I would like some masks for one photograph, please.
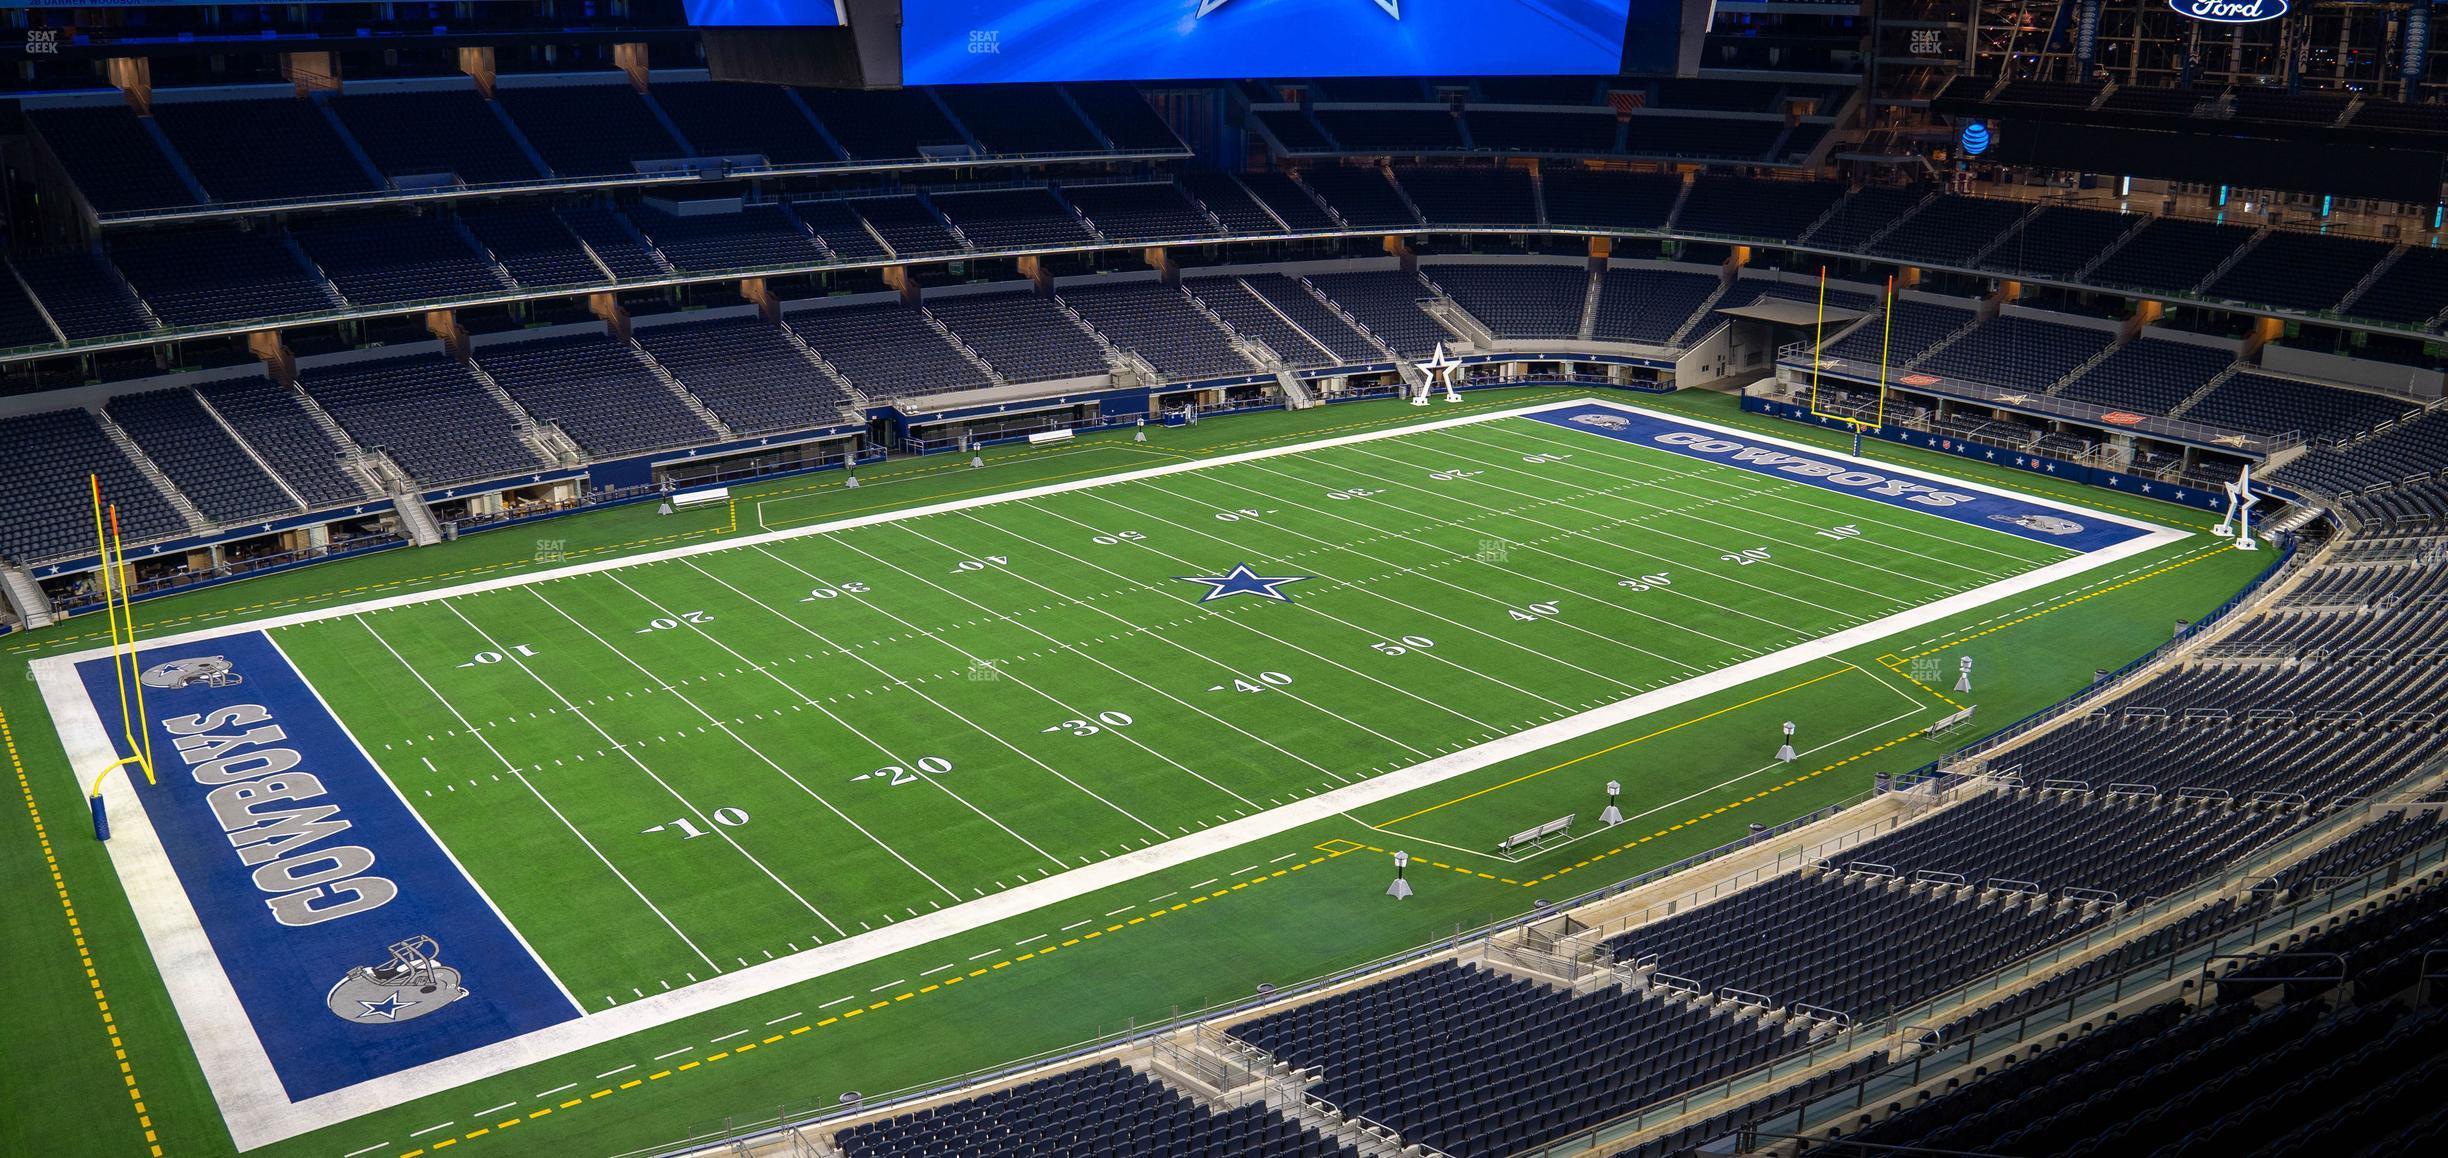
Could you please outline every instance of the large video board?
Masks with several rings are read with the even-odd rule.
[[[687,22],[693,27],[747,27],[752,28],[831,27],[847,24],[840,0],[683,0]]]
[[[903,81],[913,84],[1421,75],[1579,75],[1615,73],[1621,64],[1627,18],[1633,6],[1665,6],[1674,0],[903,0]]]

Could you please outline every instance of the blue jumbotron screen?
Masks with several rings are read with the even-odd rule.
[[[820,27],[839,26],[845,23],[837,0],[683,0],[686,19],[691,27]]]
[[[1195,79],[1280,76],[1539,75],[1613,74],[1620,66],[1628,15],[1633,5],[1659,5],[1673,0],[903,0],[903,79],[909,84]]]

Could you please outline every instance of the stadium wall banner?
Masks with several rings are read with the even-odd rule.
[[[2172,9],[2190,18],[2206,22],[2236,24],[2260,23],[2281,18],[2290,11],[2290,0],[2166,0]]]
[[[1594,75],[1618,71],[1632,9],[1675,8],[1675,0],[1138,0],[1128,5],[1102,0],[904,0],[902,17],[903,79],[907,85],[1115,80],[1198,80],[1247,76]]]

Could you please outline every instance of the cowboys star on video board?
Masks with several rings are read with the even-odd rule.
[[[1583,75],[1615,73],[1622,63],[1627,21],[1634,7],[1671,7],[1669,0],[1035,0],[903,0],[903,82],[910,84],[1423,75]]]

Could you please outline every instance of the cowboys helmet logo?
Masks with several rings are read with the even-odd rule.
[[[1630,424],[1629,420],[1619,415],[1607,414],[1586,414],[1575,416],[1569,420],[1575,423],[1607,430],[1623,430],[1628,428]]]
[[[235,671],[232,662],[221,656],[199,656],[162,663],[145,670],[140,677],[141,682],[149,687],[175,690],[197,685],[217,688],[235,686],[243,682],[243,678]]]
[[[333,1014],[354,1023],[390,1024],[426,1015],[469,995],[459,970],[439,963],[439,944],[430,936],[418,935],[390,945],[390,958],[379,965],[353,967],[326,995],[326,1006]]]
[[[2084,528],[2083,524],[2072,520],[2052,515],[2034,514],[1992,515],[1988,517],[1993,521],[2012,524],[2045,534],[2062,536],[2080,533]]]

